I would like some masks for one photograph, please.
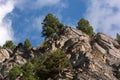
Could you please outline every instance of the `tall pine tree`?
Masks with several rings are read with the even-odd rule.
[[[90,37],[94,35],[94,32],[92,26],[91,27],[89,21],[83,18],[81,18],[78,23],[77,29],[78,29],[84,32],[90,36]]]
[[[56,35],[56,33],[60,24],[59,20],[53,15],[49,13],[48,15],[47,13],[47,15],[43,21],[42,26],[43,31],[42,32],[42,36],[47,37],[45,38]]]
[[[120,44],[120,34],[117,33],[116,38],[119,44]]]
[[[24,42],[24,47],[27,48],[32,48],[32,44],[31,44],[29,39],[26,39]]]
[[[14,50],[16,46],[14,44],[12,41],[6,41],[6,42],[3,46],[4,48],[8,48],[12,50]]]

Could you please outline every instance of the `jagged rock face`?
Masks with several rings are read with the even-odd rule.
[[[31,56],[32,58],[31,54],[33,54],[32,50],[29,50],[18,48],[17,47],[16,52],[15,50],[13,54],[13,51],[12,51],[8,49],[0,49],[0,61],[1,59],[0,68],[0,79],[5,80],[9,80],[9,76],[8,78],[9,75],[9,71],[13,68],[14,65],[20,65],[21,66],[25,64],[26,62],[27,64],[27,61]]]
[[[110,37],[105,35],[106,34],[100,33],[96,34],[93,39],[90,39],[88,35],[87,35],[81,31],[73,28],[66,28],[63,32],[63,33],[57,41],[53,41],[51,50],[57,50],[55,49],[60,48],[65,51],[73,66],[75,70],[74,75],[75,75],[74,79],[77,80],[118,80],[119,76],[117,76],[117,74],[120,70],[120,46],[117,41],[116,41]]]
[[[4,60],[5,62],[5,59],[9,59],[10,56],[8,51],[5,49],[0,49],[0,62],[1,64]]]
[[[100,72],[99,73],[103,74],[105,77],[102,79],[109,80],[117,80],[118,77],[115,75],[118,74],[114,72],[117,70],[118,73],[118,71],[117,69],[119,68],[120,70],[120,46],[117,41],[116,41],[110,37],[109,37],[102,33],[98,33],[95,37],[92,45],[93,47],[93,49],[91,53],[92,53],[92,57],[91,58],[94,63],[94,67],[95,71],[99,69],[97,68],[99,68]],[[96,66],[100,66],[98,67]],[[92,65],[91,66],[92,68]],[[120,79],[120,76],[119,77]]]
[[[101,47],[102,50],[98,51],[97,50],[98,47],[94,48],[94,52],[96,49],[96,52],[100,52],[101,51],[101,55],[102,54],[105,56],[103,57],[107,59],[106,60],[109,64],[110,65],[116,64],[120,64],[120,45],[117,43],[118,42],[113,39],[103,34],[98,34],[96,35],[94,41],[95,39],[95,43],[96,41],[98,46],[99,45],[99,50]],[[94,44],[93,47],[95,46]]]
[[[73,48],[74,49],[78,46],[82,46],[78,49],[76,49],[82,51],[86,50],[87,51],[91,51],[89,50],[91,46],[90,46],[89,42],[90,40],[89,36],[82,32],[82,31],[72,28],[66,28],[63,32],[62,36],[61,34],[60,37],[57,41],[53,42],[52,43],[52,50],[54,50],[58,48],[65,49],[65,50],[69,50],[71,47],[73,51],[74,52]]]

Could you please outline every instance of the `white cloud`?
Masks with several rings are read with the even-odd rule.
[[[3,45],[6,41],[7,40],[13,40],[13,35],[14,35],[11,25],[11,20],[7,18],[6,19],[7,14],[8,14],[13,11],[14,7],[14,1],[12,0],[1,0],[0,3],[0,45]]]
[[[88,8],[87,10],[86,17],[90,22],[93,27],[94,27],[95,31],[99,32],[97,31],[103,32],[113,37],[117,36],[116,35],[116,33],[120,32],[120,5],[119,0],[90,0],[88,4]]]
[[[55,5],[60,4],[63,6],[61,7],[65,7],[64,3],[61,3],[61,0],[30,0],[32,1],[28,0],[20,0],[16,1],[16,7],[22,10],[26,9],[24,10],[29,9],[40,9],[47,6],[51,6]]]
[[[36,4],[38,7],[42,7],[50,5],[54,5],[60,2],[60,0],[37,0],[36,3]]]
[[[40,16],[38,17],[34,19],[33,18],[33,23],[32,24],[34,25],[32,25],[34,29],[36,29],[41,32],[42,30],[42,24],[41,23],[43,22],[44,16]]]
[[[67,7],[67,6],[66,2],[65,4],[66,0],[62,1],[63,0],[30,0],[32,1],[26,0],[17,0],[15,6],[19,9],[24,11],[25,10],[26,11],[30,9],[34,9],[32,10],[38,9],[42,9],[44,7],[53,7],[52,10],[49,11],[51,12],[58,17],[61,18],[61,13],[62,9]],[[46,14],[48,14],[48,13],[47,9],[45,13],[44,11],[44,15],[40,15],[40,16],[36,18],[37,17],[32,17],[32,22],[33,20],[32,24],[32,27],[34,27],[34,29],[38,29],[40,32],[42,29],[42,25],[41,24]]]
[[[58,9],[59,7],[59,9],[67,7],[65,6],[67,5],[63,2],[61,1],[63,0],[0,0],[0,45],[2,45],[8,40],[15,40],[14,37],[14,31],[12,29],[12,20],[8,18],[7,14],[8,15],[9,13],[13,13],[11,12],[15,9],[13,8],[18,8],[18,9],[26,11],[26,12],[30,9],[42,9],[44,7],[52,7]],[[38,18],[34,18],[32,19],[36,21],[32,22],[34,23],[32,24],[38,28],[35,28],[41,30],[41,22],[42,22],[44,17],[43,16]]]

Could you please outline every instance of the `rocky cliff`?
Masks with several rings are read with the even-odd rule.
[[[81,31],[74,28],[68,27],[63,30],[62,31],[57,40],[53,40],[52,38],[47,38],[45,42],[51,43],[50,44],[51,47],[50,47],[44,51],[54,51],[59,48],[63,50],[67,55],[72,65],[74,70],[69,74],[69,72],[65,73],[66,75],[68,74],[69,79],[72,80],[118,80],[120,77],[120,46],[117,41],[110,37],[102,33],[100,33],[96,34],[93,38],[91,38],[87,35]],[[17,48],[13,53],[11,50],[2,48],[1,50],[0,48],[0,77],[4,80],[6,80],[10,70],[14,64],[17,64],[22,65],[26,63],[29,58],[34,57],[34,55],[41,54],[41,52],[43,52],[42,48],[32,49],[21,49]],[[60,80],[60,78],[58,79]]]
[[[65,51],[73,66],[75,70],[75,72],[74,79],[77,80],[118,80],[116,79],[120,78],[120,74],[117,73],[120,73],[120,46],[117,41],[116,41],[112,38],[102,33],[99,33],[95,35],[92,39],[87,35],[81,31],[73,28],[66,28],[63,32],[63,33],[57,41],[50,42],[52,43],[51,51],[52,50],[57,50],[55,49],[60,48]],[[48,40],[49,42],[49,39]]]

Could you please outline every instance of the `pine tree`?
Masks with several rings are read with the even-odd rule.
[[[12,50],[14,50],[16,46],[14,44],[12,41],[6,41],[6,42],[3,46],[3,48],[8,48]]]
[[[89,21],[83,18],[81,18],[78,23],[77,29],[78,29],[84,32],[90,36],[90,37],[94,35],[94,32],[92,26],[91,27]]]
[[[42,36],[47,37],[45,38],[56,35],[56,33],[60,24],[59,20],[53,15],[49,13],[45,18],[43,21],[42,26],[43,31],[42,32]]]
[[[118,43],[120,44],[120,34],[116,33],[118,34],[116,35]]]
[[[32,44],[31,44],[29,39],[26,39],[24,42],[24,47],[27,48],[32,48]]]

